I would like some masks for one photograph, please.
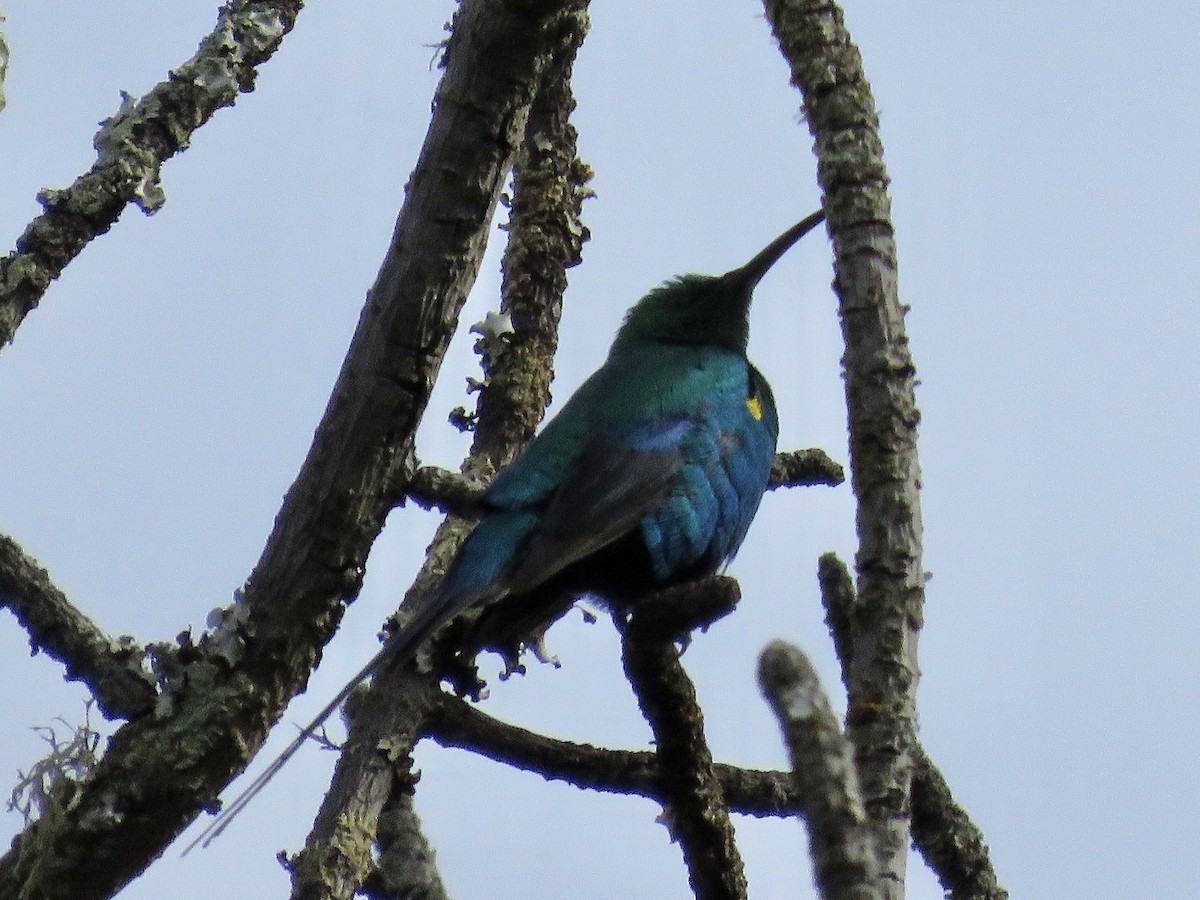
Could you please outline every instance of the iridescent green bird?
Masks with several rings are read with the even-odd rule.
[[[746,264],[721,276],[685,275],[657,287],[631,308],[603,364],[576,392],[515,461],[503,470],[478,501],[479,520],[437,589],[300,735],[211,825],[197,841],[211,842],[362,680],[382,666],[407,662],[436,629],[469,607],[487,604],[525,619],[527,612],[560,609],[562,599],[589,594],[613,606],[628,607],[648,591],[711,575],[731,559],[743,541],[767,485],[778,434],[777,412],[770,385],[746,357],[752,291],[764,274],[800,238],[825,218],[818,211],[787,230]]]

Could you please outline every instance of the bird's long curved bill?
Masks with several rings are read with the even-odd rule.
[[[744,265],[727,273],[724,277],[727,281],[738,283],[749,292],[788,249],[825,219],[825,213],[823,209],[811,214],[781,234]]]

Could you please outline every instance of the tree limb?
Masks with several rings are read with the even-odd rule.
[[[351,729],[340,756],[331,786],[303,850],[290,860],[293,900],[324,900],[337,897],[350,900],[369,879],[386,878],[397,896],[445,897],[438,871],[429,859],[429,849],[410,804],[396,803],[398,793],[412,792],[411,750],[419,736],[413,729],[423,723],[428,706],[439,691],[434,681],[405,667],[381,671],[370,691],[354,695],[346,706]],[[376,866],[372,858],[385,806],[389,806],[387,856]],[[397,856],[409,863],[407,867],[396,866]]]
[[[857,601],[853,579],[848,569],[834,552],[822,554],[818,562],[818,580],[826,624],[831,636],[840,666],[842,679],[848,693],[852,661],[854,629],[853,622]]]
[[[35,653],[42,650],[64,665],[67,680],[82,681],[87,685],[103,714],[110,719],[128,718],[146,712],[153,706],[156,693],[155,679],[141,666],[146,653],[129,638],[111,639],[72,604],[52,582],[48,573],[13,540],[0,534],[0,606],[8,607],[28,633],[31,647]]]
[[[912,787],[912,840],[952,900],[1007,900],[1008,892],[999,885],[982,833],[965,811],[954,801],[945,779],[919,743],[914,746],[914,769]],[[821,556],[818,570],[823,605],[845,680],[851,664],[852,621],[856,613],[856,599],[852,579],[844,563],[832,552]]]
[[[5,82],[7,74],[7,69],[9,61],[9,49],[5,35],[4,30],[0,27],[0,113],[5,109],[7,101],[5,90]],[[5,21],[2,13],[0,13],[0,26]]]
[[[92,239],[110,229],[128,203],[133,202],[150,215],[166,202],[159,180],[161,163],[186,147],[193,133],[221,107],[234,105],[238,94],[253,90],[257,67],[269,59],[292,28],[303,0],[235,0],[220,9],[216,29],[202,40],[196,53],[138,101],[124,94],[120,110],[103,123],[93,142],[99,155],[91,170],[64,190],[42,190],[37,197],[45,211],[31,222],[17,242],[16,249],[0,262],[0,350],[9,342],[26,315],[38,304],[49,285]]]
[[[697,593],[719,596],[727,613],[739,599],[736,582],[719,576],[696,584],[687,584],[643,598],[621,629],[624,668],[653,734],[665,816],[672,837],[679,842],[688,868],[690,884],[698,900],[721,900],[747,897],[747,887],[742,860],[736,847],[728,804],[714,771],[713,760],[704,735],[702,712],[697,702],[694,687],[680,662],[675,636],[690,630],[696,623],[679,620],[677,614],[690,608]]]
[[[882,897],[875,850],[862,800],[850,745],[842,733],[812,665],[799,649],[782,641],[774,641],[760,655],[759,683],[779,721],[792,763],[792,776],[799,788],[808,827],[810,849],[817,883],[823,900],[877,900]]]
[[[362,887],[361,893],[370,900],[393,900],[398,897],[426,900],[443,900],[447,895],[435,862],[435,854],[420,827],[420,820],[415,810],[412,789],[414,777],[410,769],[394,778],[392,790],[379,818],[376,841],[379,849],[379,858],[375,868]]]
[[[931,761],[922,747],[917,746],[915,751],[913,785],[913,841],[937,876],[949,900],[1008,900],[1009,894],[999,883],[982,833],[963,808],[956,803],[942,774]]]
[[[584,2],[542,3],[535,18],[528,4],[467,1],[456,16],[447,55],[451,67],[464,54],[476,68],[475,78],[513,83],[513,72],[484,75],[498,58],[512,57],[514,46],[529,54],[530,70],[520,75],[530,105],[514,179],[514,203],[505,258],[503,313],[512,318],[512,334],[484,334],[480,342],[486,377],[471,455],[463,468],[473,475],[485,475],[512,458],[532,435],[549,399],[549,381],[565,278],[562,270],[578,261],[585,232],[578,220],[587,173],[576,160],[574,131],[566,120],[574,106],[568,85],[575,53],[587,29]],[[410,803],[398,802],[362,804],[350,820],[345,816],[348,801],[368,786],[352,759],[340,759],[335,780],[297,864],[300,874],[294,880],[293,897],[347,897],[371,875],[371,863],[361,838],[374,833],[382,815],[388,815],[390,842],[381,848],[378,872],[385,872],[396,893],[433,890],[427,865],[412,866],[428,849]],[[425,707],[414,700],[400,704],[388,698],[409,696],[416,688],[406,668],[384,667],[363,702],[368,711],[351,730],[351,740],[358,741],[358,728],[373,729],[381,722],[387,724],[389,754],[401,760],[409,755],[425,718]],[[428,557],[403,606],[427,599],[466,531],[462,522],[451,518],[439,528]],[[347,845],[344,829],[351,823],[360,838]]]
[[[406,495],[424,509],[437,509],[446,514],[469,515],[471,508],[482,492],[482,487],[478,481],[456,472],[433,466],[421,466],[415,470],[407,486]]]
[[[844,469],[822,450],[814,448],[777,453],[772,464],[768,489],[774,489],[782,487],[813,486],[818,485],[835,486],[845,482]]]
[[[615,750],[551,738],[496,719],[464,701],[442,692],[426,721],[425,735],[443,746],[471,751],[501,763],[538,774],[547,779],[565,781],[579,788],[642,796],[666,805],[667,801],[661,789],[657,758],[653,752]],[[713,768],[731,812],[759,817],[793,815],[801,811],[800,799],[789,773],[747,769],[715,762]]]
[[[918,638],[923,615],[924,583],[921,561],[920,477],[916,444],[918,415],[914,395],[915,372],[904,328],[904,310],[898,299],[895,247],[877,114],[859,54],[844,25],[842,12],[831,0],[765,0],[766,13],[801,92],[818,162],[818,173],[835,254],[835,280],[846,350],[844,357],[852,479],[858,503],[858,591],[862,614],[856,618],[848,723],[868,812],[872,818],[889,898],[902,898],[909,834]]]
[[[434,116],[383,267],[370,295],[312,447],[276,519],[274,529],[232,615],[245,641],[245,655],[231,667],[227,646],[221,654],[201,654],[171,698],[173,715],[141,718],[121,729],[90,779],[82,785],[74,815],[52,831],[35,822],[0,861],[0,891],[79,899],[108,896],[144,868],[253,755],[291,697],[303,686],[324,642],[334,633],[345,604],[358,594],[369,549],[413,467],[413,439],[439,364],[481,260],[493,211],[524,131],[528,105],[554,36],[540,26],[557,15],[559,6],[479,1],[467,5],[474,10],[473,28],[460,28],[446,53],[447,72],[438,91]]]

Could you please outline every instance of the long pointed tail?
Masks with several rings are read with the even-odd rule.
[[[360,684],[386,664],[398,666],[409,661],[428,637],[450,619],[471,604],[475,597],[448,604],[436,603],[428,604],[414,619],[392,635],[382,647],[337,693],[296,736],[293,740],[183,851],[184,856],[197,846],[208,847],[266,786],[272,779],[317,731]]]
[[[360,683],[385,665],[401,665],[409,661],[426,640],[453,617],[478,602],[498,599],[507,592],[498,585],[516,550],[537,522],[537,516],[523,511],[496,515],[483,521],[469,537],[438,590],[414,615],[412,619],[390,637],[377,654],[358,671],[297,735],[293,740],[183,851],[184,856],[198,845],[206,847],[222,833],[239,813],[253,800],[347,698]]]

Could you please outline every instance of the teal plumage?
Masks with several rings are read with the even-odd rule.
[[[480,501],[483,519],[449,572],[441,594],[448,599],[492,592],[521,594],[534,589],[631,531],[640,535],[654,576],[642,589],[667,583],[695,567],[715,572],[739,547],[766,485],[778,431],[774,402],[765,380],[740,353],[687,345],[649,345],[624,349],[587,381],[520,459],[504,470]],[[597,571],[595,584],[577,586],[616,603],[635,600]]]
[[[766,487],[779,433],[777,413],[770,386],[746,356],[752,291],[761,277],[800,237],[824,219],[819,211],[786,231],[745,265],[722,276],[685,275],[653,290],[630,310],[603,365],[580,387],[519,458],[501,472],[478,501],[479,522],[455,558],[442,582],[382,649],[254,783],[200,837],[204,844],[213,839],[362,680],[382,665],[407,661],[436,629],[470,606],[489,605],[483,620],[520,618],[525,626],[557,611],[579,594],[590,594],[615,607],[627,607],[648,591],[715,573],[732,558],[743,541]]]

